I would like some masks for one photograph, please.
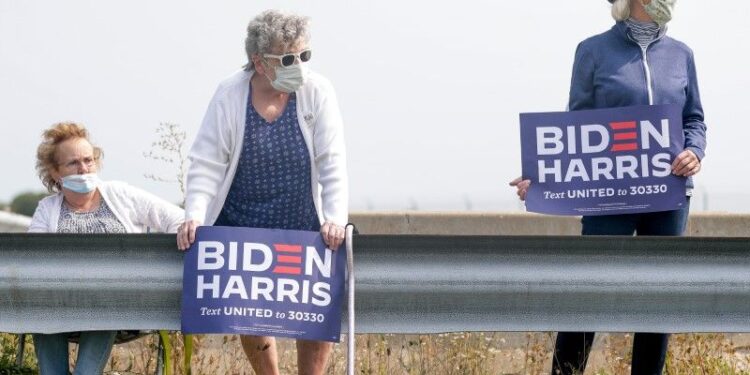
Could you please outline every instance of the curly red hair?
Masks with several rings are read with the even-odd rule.
[[[37,153],[36,170],[43,184],[50,193],[60,192],[61,188],[60,183],[52,177],[51,172],[57,170],[58,166],[57,155],[56,155],[58,146],[65,141],[78,138],[87,140],[90,143],[88,131],[83,125],[73,122],[61,122],[53,125],[42,133],[42,142],[37,149]],[[98,166],[103,155],[102,149],[92,144],[94,152],[94,157]]]

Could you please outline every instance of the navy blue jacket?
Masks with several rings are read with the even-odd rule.
[[[701,103],[692,50],[683,43],[664,35],[664,28],[657,39],[649,45],[644,56],[641,47],[629,36],[628,27],[624,22],[617,22],[611,29],[601,34],[588,38],[579,44],[575,55],[569,101],[569,111],[639,105],[677,104],[682,107],[683,126],[685,137],[685,148],[694,152],[700,160],[704,158],[706,145],[706,127]],[[651,91],[648,87],[647,65],[651,83]],[[688,180],[688,187],[692,187],[692,181]]]

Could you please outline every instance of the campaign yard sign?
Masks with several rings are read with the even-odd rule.
[[[671,162],[683,150],[684,142],[681,108],[675,104],[654,106],[638,106],[566,112],[520,113],[523,177],[532,181],[526,197],[526,209],[532,212],[562,215],[605,215],[662,211],[679,209],[685,205],[686,178],[672,175]]]
[[[333,251],[326,248],[319,232],[204,226],[197,229],[195,241],[185,256],[183,279],[182,312],[182,331],[186,333],[222,333],[288,337],[322,341],[339,342],[346,261],[346,252],[342,250]]]

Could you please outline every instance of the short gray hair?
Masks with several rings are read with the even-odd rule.
[[[257,15],[254,19],[250,21],[247,27],[247,36],[245,42],[245,46],[248,62],[243,68],[247,71],[252,70],[254,66],[252,59],[253,54],[259,54],[270,53],[272,49],[275,45],[281,45],[286,48],[300,42],[309,42],[310,37],[309,30],[310,21],[308,17],[284,12],[277,10],[268,10]]]
[[[612,17],[617,21],[622,21],[627,20],[630,16],[630,4],[631,0],[615,0],[612,5]]]

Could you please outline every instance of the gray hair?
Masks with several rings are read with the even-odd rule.
[[[630,4],[631,0],[615,0],[612,5],[612,9],[611,10],[613,18],[617,21],[624,21],[630,17]]]
[[[254,66],[252,59],[253,54],[258,54],[271,53],[274,46],[280,45],[286,48],[300,42],[309,42],[310,37],[309,30],[309,25],[310,21],[308,17],[287,13],[277,10],[267,10],[258,15],[250,21],[247,27],[247,36],[245,42],[245,46],[248,62],[243,68],[247,71],[252,70]]]

